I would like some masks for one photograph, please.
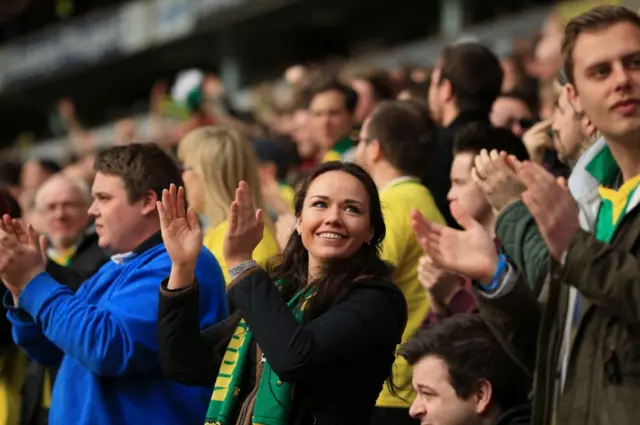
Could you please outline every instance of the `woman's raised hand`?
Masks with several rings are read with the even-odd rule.
[[[227,230],[225,237],[223,255],[229,269],[243,262],[251,260],[253,252],[263,237],[264,227],[264,222],[262,210],[256,208],[253,201],[252,190],[246,182],[241,181],[236,191],[236,196],[235,200],[231,205],[230,213]]]
[[[174,266],[178,266],[190,269],[195,269],[195,264],[202,247],[202,243],[203,237],[201,228],[199,224],[197,215],[191,207],[185,211],[185,192],[183,187],[177,188],[173,183],[168,190],[163,190],[162,201],[157,202],[157,208],[159,213],[162,236],[166,249]]]

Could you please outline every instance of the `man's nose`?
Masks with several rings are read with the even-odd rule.
[[[94,217],[98,216],[98,210],[94,201],[90,206],[87,211],[88,215]]]
[[[617,64],[617,65],[613,67],[612,73],[616,83],[616,87],[618,90],[625,91],[629,90],[631,86],[631,79],[629,74],[629,70],[621,64]]]
[[[423,416],[426,412],[426,410],[424,406],[416,399],[412,404],[409,410],[409,414],[412,418],[417,419],[418,419]]]

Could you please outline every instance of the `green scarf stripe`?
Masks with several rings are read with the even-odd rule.
[[[343,155],[349,150],[354,147],[354,144],[350,137],[348,137],[338,141],[334,147],[331,150]]]
[[[244,320],[240,320],[223,358],[222,365],[216,381],[206,418],[205,424],[226,425],[232,425],[238,419],[232,416],[237,409],[238,398],[241,391],[240,385],[246,368],[249,350],[252,340],[252,335]],[[287,425],[292,402],[293,388],[291,384],[282,381],[266,361],[263,365],[255,365],[262,368],[262,374],[258,385],[253,412],[248,412],[252,417],[251,423],[257,425]],[[304,306],[315,292],[311,289],[305,289],[294,296],[288,303],[289,308],[293,311],[297,321],[302,322]],[[281,286],[283,282],[277,281],[276,285]],[[303,297],[303,303],[298,302]]]

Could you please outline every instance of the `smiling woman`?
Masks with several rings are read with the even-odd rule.
[[[184,191],[171,188],[159,206],[165,243],[174,263],[170,277],[162,285],[159,312],[159,336],[162,368],[168,376],[184,384],[215,384],[206,423],[315,424],[366,424],[385,379],[389,376],[395,352],[406,323],[407,311],[404,296],[390,280],[390,267],[379,258],[379,246],[386,234],[376,185],[362,168],[350,163],[330,162],[319,167],[297,193],[295,200],[296,229],[279,260],[265,271],[251,261],[251,253],[262,237],[262,212],[254,207],[249,186],[242,181],[232,204],[224,253],[233,281],[229,287],[229,297],[238,312],[225,322],[201,331],[192,317],[198,306],[198,294],[192,271],[195,260],[184,257],[201,242],[200,230],[193,211],[184,213]]]

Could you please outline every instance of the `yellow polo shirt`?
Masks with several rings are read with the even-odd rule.
[[[379,192],[386,226],[386,235],[382,247],[382,258],[394,266],[393,280],[406,297],[408,311],[408,322],[402,337],[403,344],[420,329],[428,311],[429,306],[426,294],[418,279],[417,270],[420,258],[424,253],[413,232],[410,214],[413,208],[417,209],[430,221],[446,224],[429,191],[417,178],[401,177],[396,179]],[[398,388],[397,393],[402,399],[393,396],[385,384],[376,404],[379,407],[388,407],[409,408],[415,397],[412,385],[412,369],[403,357],[397,357],[393,367],[393,382]]]

